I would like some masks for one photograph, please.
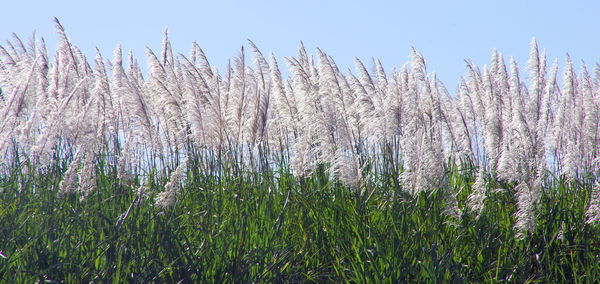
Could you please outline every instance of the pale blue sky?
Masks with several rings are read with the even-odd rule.
[[[52,17],[58,17],[66,29],[71,41],[92,58],[96,45],[108,59],[117,43],[121,43],[125,49],[132,49],[141,62],[145,62],[144,46],[159,50],[164,28],[169,27],[171,41],[176,52],[188,54],[192,41],[197,41],[207,54],[210,62],[221,68],[226,64],[228,58],[236,56],[241,45],[246,44],[246,39],[252,39],[267,54],[273,51],[282,64],[283,57],[295,55],[301,40],[312,54],[317,46],[332,56],[342,69],[354,68],[353,58],[357,57],[369,64],[372,57],[380,58],[389,71],[406,63],[412,46],[423,53],[427,61],[429,72],[435,71],[451,93],[455,90],[459,79],[465,72],[464,59],[470,59],[479,66],[488,63],[493,48],[497,49],[507,57],[515,56],[522,67],[526,63],[531,37],[535,36],[541,48],[546,48],[550,59],[559,58],[562,64],[567,51],[577,63],[584,59],[591,68],[600,58],[600,1],[483,1],[317,1],[268,1],[264,0],[244,1],[79,1],[4,1],[0,15],[0,39],[3,43],[14,31],[23,39],[29,39],[33,30],[45,38],[51,51],[57,44]]]

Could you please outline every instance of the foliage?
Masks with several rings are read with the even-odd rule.
[[[411,196],[385,177],[378,183],[366,185],[362,194],[333,180],[322,171],[302,179],[295,178],[286,170],[272,172],[217,176],[187,172],[188,181],[178,197],[176,206],[163,210],[154,206],[152,199],[166,181],[152,182],[144,195],[131,190],[138,185],[118,180],[116,172],[102,172],[98,167],[97,190],[82,199],[78,192],[60,198],[56,190],[61,176],[56,171],[34,176],[17,171],[0,182],[3,208],[0,212],[2,252],[6,258],[0,260],[0,278],[10,282],[59,281],[74,282],[103,281],[124,282],[263,282],[486,282],[592,282],[600,277],[600,226],[584,222],[591,188],[581,183],[560,181],[545,190],[536,220],[536,230],[519,240],[513,227],[515,210],[514,187],[496,182],[488,183],[489,193],[480,217],[463,206],[475,180],[472,172],[449,172],[451,191],[457,193],[462,208],[459,220],[445,213],[447,189],[436,189]]]
[[[195,43],[189,56],[174,55],[166,31],[160,56],[147,49],[148,71],[145,75],[131,52],[124,63],[121,46],[116,47],[112,61],[98,53],[92,62],[69,40],[61,23],[55,20],[60,44],[54,57],[49,56],[44,42],[34,38],[27,48],[17,36],[0,48],[0,197],[3,206],[0,210],[0,279],[10,282],[56,281],[169,282],[424,282],[593,282],[600,278],[599,258],[600,252],[600,67],[592,77],[584,64],[577,75],[569,57],[559,85],[557,63],[549,67],[534,38],[524,81],[514,59],[508,67],[502,55],[494,50],[489,66],[479,68],[467,61],[468,70],[453,96],[427,69],[423,55],[413,50],[409,64],[388,74],[377,59],[372,73],[357,59],[356,74],[340,72],[332,58],[319,49],[313,58],[301,45],[297,56],[285,59],[290,75],[283,77],[274,56],[268,61],[252,41],[253,65],[248,65],[244,48],[221,75]]]

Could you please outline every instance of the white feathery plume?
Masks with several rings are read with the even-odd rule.
[[[65,126],[63,122],[67,113],[65,110],[69,107],[72,102],[73,97],[74,97],[79,89],[89,79],[85,77],[74,86],[68,95],[61,99],[60,104],[54,109],[49,114],[42,132],[38,137],[36,142],[30,151],[34,161],[40,161],[51,156],[52,150],[50,147],[54,147],[56,142],[61,134],[63,134]],[[47,163],[43,162],[41,163],[44,165]]]
[[[431,141],[427,134],[430,126],[426,130],[422,124],[424,120],[424,112],[422,104],[418,104],[421,100],[421,93],[425,84],[429,84],[426,74],[426,69],[424,60],[420,54],[413,50],[411,61],[412,66],[411,73],[409,77],[409,88],[406,94],[406,111],[407,119],[406,130],[400,140],[400,144],[402,152],[403,166],[404,170],[399,178],[409,192],[416,194],[423,190],[428,190],[432,183],[428,173],[430,164],[433,164],[433,159],[429,148]]]
[[[305,176],[311,173],[319,161],[314,150],[316,130],[314,123],[317,115],[318,98],[316,89],[317,83],[313,79],[310,63],[303,46],[301,46],[298,58],[287,58],[288,65],[292,72],[292,94],[294,95],[297,106],[299,122],[297,137],[291,146],[290,157],[291,168],[296,176]]]
[[[182,176],[186,170],[186,161],[181,161],[177,167],[170,175],[169,180],[165,186],[165,190],[158,194],[155,200],[155,206],[161,209],[167,209],[172,207],[175,205],[177,196],[180,190],[180,185],[182,181]]]
[[[120,151],[117,155],[117,176],[119,181],[123,182],[128,181],[132,179],[132,167],[131,165],[135,163],[135,156],[132,151],[133,145],[132,147],[133,142],[131,137],[132,135],[131,131],[126,131],[123,140]]]
[[[509,139],[505,139],[502,144],[502,148],[500,154],[496,171],[498,177],[507,181],[515,181],[517,178],[516,170],[516,166],[515,162],[516,160],[515,153],[516,151],[513,146],[509,148],[510,141]]]
[[[424,135],[423,139],[422,166],[420,170],[422,184],[420,185],[422,190],[428,190],[439,185],[444,176],[444,160],[443,149],[441,143],[441,138],[437,136]]]
[[[335,158],[332,166],[335,177],[339,179],[344,185],[356,188],[359,185],[361,177],[361,172],[357,161],[354,154],[344,150],[343,151],[341,147],[336,149]]]
[[[532,134],[527,123],[527,114],[523,105],[524,101],[523,100],[525,91],[521,89],[521,83],[518,74],[518,69],[516,61],[511,57],[511,88],[513,103],[511,127],[514,135],[513,137],[513,148],[515,157],[523,158],[528,157],[527,152],[533,149],[534,145],[533,146]],[[529,161],[521,161],[526,163]]]
[[[582,82],[581,86],[583,94],[582,102],[581,103],[583,106],[582,110],[585,117],[583,121],[582,130],[583,137],[581,142],[583,150],[582,153],[586,153],[585,162],[586,160],[586,168],[593,170],[594,166],[592,160],[600,155],[600,133],[599,129],[600,125],[600,101],[599,92],[594,90],[592,80],[589,75],[584,64],[582,68],[583,69]]]
[[[533,119],[531,123],[537,124],[539,116],[539,106],[541,102],[541,98],[543,89],[543,75],[542,64],[540,61],[540,57],[536,39],[535,40],[535,36],[531,41],[531,46],[528,64],[530,85],[529,91],[530,99],[530,104],[529,109],[532,113],[529,117]]]
[[[585,62],[582,62],[581,70],[579,75],[574,77],[573,85],[574,91],[574,95],[572,98],[574,107],[571,109],[572,113],[573,120],[575,127],[571,130],[574,130],[572,134],[576,139],[583,140],[584,135],[583,132],[584,128],[585,112],[584,99],[586,88],[591,90],[591,80],[589,76]],[[580,141],[581,146],[585,146],[585,143],[581,143]]]
[[[388,79],[384,68],[383,65],[379,59],[374,59],[375,64],[375,68],[377,76],[377,84],[379,92],[386,91],[388,84]]]
[[[483,75],[485,94],[486,99],[488,102],[486,109],[484,120],[485,130],[485,135],[484,139],[486,151],[490,165],[494,170],[497,166],[499,156],[501,139],[502,129],[499,112],[499,104],[497,95],[494,93],[494,89],[492,83],[491,74],[489,74],[487,68],[484,67]]]
[[[508,82],[510,90],[504,95],[511,98],[503,103],[509,103],[502,119],[511,119],[503,122],[503,138],[501,142],[501,149],[499,154],[498,165],[496,170],[499,177],[507,181],[515,181],[519,180],[518,168],[521,166],[520,162],[522,157],[524,157],[523,151],[528,149],[527,137],[527,128],[523,116],[521,83],[519,77],[518,67],[516,61],[511,56],[510,63],[511,74]]]
[[[555,97],[555,93],[556,79],[558,71],[558,62],[559,61],[555,60],[552,66],[550,73],[544,92],[540,108],[540,117],[537,128],[538,130],[538,137],[547,137],[549,133],[547,132],[551,132],[550,126],[554,117],[554,108],[553,110],[554,103],[553,98]],[[546,139],[545,144],[551,147],[552,143],[551,139]]]
[[[385,83],[385,87],[379,82],[379,92],[381,92],[380,100],[382,103],[378,105],[377,114],[380,124],[382,135],[381,139],[391,141],[396,135],[400,134],[400,125],[402,116],[401,113],[402,104],[401,89],[402,88],[401,75],[399,72],[394,72],[389,80]]]
[[[576,80],[573,69],[573,63],[568,55],[565,72],[563,78],[563,88],[562,90],[558,108],[558,112],[556,116],[554,130],[554,145],[556,145],[559,155],[558,160],[561,169],[561,173],[566,175],[567,178],[571,178],[575,176],[577,172],[577,154],[573,152],[576,148],[573,141],[576,137],[574,132],[573,111],[576,86],[575,80]]]
[[[246,67],[244,47],[242,45],[239,55],[234,61],[234,67],[228,66],[228,74],[224,82],[228,85],[225,91],[225,113],[226,131],[232,142],[236,145],[240,145],[244,139],[245,127],[248,123],[245,121],[247,110],[249,104],[248,79]]]
[[[268,79],[267,77],[270,71],[270,67],[259,48],[258,48],[254,42],[248,39],[248,42],[250,45],[254,54],[254,63],[256,70],[258,73],[262,86],[263,90],[267,88],[266,84]]]
[[[29,116],[27,120],[19,130],[20,134],[18,141],[19,145],[27,149],[26,151],[30,153],[32,145],[35,142],[37,134],[37,128],[39,127],[42,120],[40,113],[44,111],[44,103],[46,102],[44,93],[38,96],[38,97],[33,108],[30,112]]]
[[[64,174],[63,180],[59,183],[59,196],[65,196],[75,192],[77,188],[78,178],[76,165],[79,163],[70,162],[72,163]]]
[[[54,57],[54,61],[53,62],[50,66],[48,74],[48,98],[52,103],[56,104],[59,97],[58,98],[60,72],[59,67],[59,57],[58,55]]]
[[[188,60],[183,56],[181,57],[188,62],[184,66],[187,70],[184,77],[185,88],[186,87],[183,98],[184,116],[191,128],[191,134],[197,146],[217,146],[219,142],[220,133],[222,124],[219,120],[219,113],[220,111],[218,98],[215,98],[212,93],[215,91],[208,81],[205,74]]]
[[[309,71],[312,67],[313,63],[312,58],[308,56],[307,52],[304,45],[302,41],[301,40],[298,50],[298,55],[296,58],[300,68],[305,70],[307,71],[307,75],[311,73]]]
[[[145,52],[146,52],[147,62],[149,74],[150,79],[156,79],[165,78],[166,76],[166,72],[164,66],[159,60],[155,54],[150,48],[146,47]]]
[[[124,71],[122,65],[122,48],[120,44],[118,44],[115,49],[113,53],[112,68],[112,72],[110,80],[110,84],[109,88],[112,96],[114,96],[114,101],[117,105],[118,117],[119,123],[126,123],[123,111],[125,110],[125,100],[127,96],[126,92],[128,91],[126,87]]]
[[[22,113],[25,109],[24,102],[28,87],[34,75],[35,65],[35,61],[29,69],[28,73],[23,77],[12,91],[9,99],[3,106],[1,117],[3,122],[0,125],[0,153],[3,153],[8,150],[4,148],[9,145],[11,140],[19,137],[18,133],[14,133],[24,129],[18,129],[25,127],[26,133],[29,124],[26,120],[21,127],[20,125]]]
[[[165,66],[172,65],[175,63],[171,46],[168,35],[169,34],[168,29],[166,26],[164,30],[164,35],[162,45],[162,51],[161,55],[162,65]]]
[[[313,149],[320,163],[333,163],[335,159],[336,148],[338,148],[337,141],[346,138],[336,132],[339,130],[336,123],[339,118],[338,110],[336,106],[335,92],[337,92],[335,85],[336,76],[325,53],[318,49],[318,89],[314,96],[315,116],[312,122],[315,133],[315,138],[316,145]],[[344,101],[338,103],[343,107]],[[333,168],[328,169],[333,171]]]
[[[184,105],[185,109],[184,116],[187,122],[190,126],[191,133],[192,137],[196,144],[196,145],[200,147],[206,144],[206,134],[204,130],[205,129],[204,125],[206,124],[203,117],[204,108],[202,100],[203,97],[196,88],[191,76],[186,76],[187,81],[186,85],[187,87],[184,93]]]
[[[422,134],[419,132],[411,133],[408,135],[401,136],[400,145],[402,153],[403,171],[399,177],[399,181],[403,184],[405,189],[409,192],[415,194],[419,192],[415,189],[419,187],[418,186],[418,180],[417,182],[419,167],[418,168],[419,158],[419,154],[421,150],[419,147],[419,143],[422,139],[418,139],[417,135]]]
[[[63,179],[59,184],[59,196],[65,196],[69,194],[73,193],[77,190],[79,182],[79,177],[78,173],[81,162],[83,158],[85,149],[83,147],[79,147],[75,153],[71,162],[67,170],[64,174]]]
[[[270,67],[270,80],[272,83],[272,94],[274,102],[274,108],[280,121],[280,127],[289,127],[289,130],[295,131],[298,127],[297,108],[293,96],[288,96],[277,61],[272,53],[270,57],[271,62]]]
[[[175,90],[170,87],[173,75],[171,65],[164,66],[150,49],[146,47],[147,62],[149,69],[149,78],[146,82],[148,98],[148,103],[157,114],[157,120],[162,126],[162,130],[168,145],[174,148],[178,146],[185,141],[186,137],[185,132],[184,119],[182,115],[182,101],[181,94],[184,93],[180,90]],[[141,97],[138,95],[136,101]],[[167,60],[169,56],[166,52]]]
[[[438,133],[441,132],[437,129],[445,119],[445,114],[442,109],[442,96],[445,92],[444,88],[440,87],[440,83],[435,72],[431,73],[431,78],[425,86],[425,92],[428,96],[426,101],[428,102],[427,111],[431,118],[432,125],[436,125],[435,129]]]
[[[64,28],[58,19],[55,16],[54,20],[56,28],[56,31],[59,37],[59,48],[57,51],[60,58],[59,64],[63,71],[68,71],[69,67],[72,67],[75,72],[79,74],[78,66],[74,51],[73,52],[73,47],[69,40],[67,36]]]
[[[467,61],[468,73],[468,77],[467,86],[469,90],[467,94],[469,96],[473,111],[473,119],[481,118],[485,117],[485,100],[484,102],[485,95],[484,90],[482,90],[483,85],[483,81],[481,73],[479,69],[472,64],[474,63]]]
[[[467,62],[468,72],[468,81],[461,82],[461,89],[464,89],[465,96],[461,103],[465,110],[464,113],[468,118],[468,123],[471,130],[471,148],[473,152],[473,162],[477,164],[484,164],[485,135],[484,131],[485,105],[483,99],[485,96],[482,89],[483,82],[480,71],[470,62]]]
[[[494,48],[493,50],[492,48],[492,56],[490,60],[488,71],[491,78],[494,78],[494,86],[497,86],[498,82],[498,77],[501,70],[502,69],[498,66],[501,64],[500,59],[500,55],[498,51]]]
[[[49,66],[48,57],[47,53],[46,46],[44,39],[42,38],[39,43],[35,45],[36,50],[35,53],[38,59],[37,76],[37,81],[36,92],[38,92],[40,96],[47,96],[47,90],[49,82],[48,81],[48,76]]]
[[[450,96],[447,91],[437,77],[435,72],[432,74],[427,87],[431,102],[431,107],[432,121],[430,135],[431,137],[433,154],[436,156],[437,162],[443,170],[446,161],[445,148],[454,140],[453,135],[454,137],[453,131],[449,125],[448,116],[449,118],[449,113],[446,109],[446,102]]]
[[[143,88],[145,81],[140,67],[139,64],[135,58],[133,54],[133,52],[130,48],[128,56],[128,67],[126,73],[127,78],[129,79],[130,85],[133,88],[139,90],[143,89]]]
[[[512,119],[512,105],[511,90],[507,68],[502,54],[499,53],[497,57],[497,74],[496,81],[498,88],[497,90],[500,101],[501,120],[503,128],[503,140],[505,135],[509,132],[506,128]]]
[[[73,45],[73,49],[74,55],[76,59],[77,64],[82,68],[81,72],[81,76],[90,76],[92,72],[91,66],[90,66],[86,56],[85,55],[78,47],[74,46]]]
[[[73,141],[77,150],[61,185],[59,194],[63,196],[76,190],[83,193],[82,198],[84,198],[95,189],[96,174],[95,167],[93,158],[100,142],[96,140],[97,135],[95,129],[96,126],[92,124],[93,120],[88,119],[92,109],[98,104],[98,97],[94,96],[87,103],[77,116],[73,119]]]
[[[109,132],[111,133],[115,133],[117,129],[117,115],[111,93],[110,82],[106,70],[103,57],[98,49],[96,49],[94,80],[93,86],[91,91],[92,95],[99,98],[99,107],[98,111],[99,117],[99,124]]]
[[[192,56],[191,60],[195,65],[197,60],[199,65],[199,70],[201,70],[202,74],[209,77],[210,78],[214,77],[213,70],[212,72],[211,66],[204,52],[196,42],[193,42],[192,47]]]
[[[350,186],[357,187],[362,177],[362,172],[358,156],[361,154],[363,147],[367,144],[366,139],[361,139],[357,130],[357,124],[355,104],[356,100],[353,94],[353,87],[341,73],[331,58],[320,52],[321,61],[320,74],[327,73],[329,78],[328,87],[330,88],[333,101],[340,101],[331,105],[332,113],[328,116],[333,117],[334,123],[328,127],[335,129],[331,136],[336,137],[332,143],[335,144],[332,165],[333,173],[337,176],[346,184]]]
[[[479,217],[483,209],[484,205],[484,201],[486,197],[486,187],[485,172],[483,167],[479,167],[475,181],[472,187],[472,191],[468,197],[466,205],[468,209],[476,214],[477,218]]]
[[[348,74],[348,80],[354,94],[355,95],[354,104],[351,108],[353,112],[356,119],[356,131],[360,138],[361,137],[367,134],[367,129],[372,129],[375,124],[377,124],[377,120],[375,116],[376,112],[374,104],[366,90],[363,85],[353,74]]]
[[[470,103],[466,87],[463,83],[458,91],[458,99],[455,101],[453,115],[454,126],[457,131],[458,151],[456,154],[457,158],[457,161],[468,160],[474,160],[474,153],[472,145],[471,135],[469,125],[470,121],[469,117]]]
[[[3,108],[1,118],[5,121],[0,128],[0,133],[4,127],[9,116],[18,117],[21,111],[24,107],[25,96],[32,80],[35,74],[35,66],[36,66],[35,62],[30,66],[25,74],[24,72],[22,77],[16,85],[11,91],[10,97],[4,105]]]
[[[251,144],[254,144],[258,141],[263,141],[266,131],[270,98],[270,92],[271,85],[269,81],[270,66],[256,45],[252,41],[248,40],[252,48],[254,55],[255,66],[260,81],[257,85],[254,95],[254,105],[252,111],[252,118],[249,124],[250,140]]]
[[[457,150],[455,154],[457,163],[461,163],[461,161],[472,160],[473,155],[473,151],[471,145],[471,138],[469,128],[467,124],[467,118],[463,112],[460,107],[456,106],[453,112],[454,119],[453,119],[456,132],[457,145]]]
[[[591,224],[600,222],[600,184],[597,180],[596,182],[592,187],[590,194],[590,198],[589,205],[586,211],[586,223]]]
[[[580,158],[579,149],[576,144],[576,142],[572,140],[566,141],[566,146],[561,161],[562,173],[568,180],[572,180],[576,179],[578,175],[579,165]]]
[[[315,159],[311,157],[309,152],[310,142],[308,135],[302,133],[290,147],[290,167],[294,175],[300,177],[305,177],[310,175],[316,164]]]
[[[14,54],[11,54],[4,46],[0,46],[0,62],[2,62],[2,66],[6,67],[7,66],[15,66],[17,62],[17,61]],[[10,41],[9,43],[6,44],[10,44]]]
[[[364,87],[368,94],[372,94],[375,93],[375,85],[369,73],[364,65],[360,59],[355,57],[355,64],[357,72],[358,72],[361,83]]]
[[[88,153],[83,160],[81,164],[83,165],[81,169],[78,174],[78,178],[79,184],[78,191],[82,194],[81,198],[85,198],[96,189],[96,180],[97,178],[95,165],[93,159],[93,155],[90,153]]]
[[[23,42],[18,36],[16,33],[12,33],[12,36],[14,41],[17,47],[13,47],[13,48],[18,57],[19,55],[19,61],[30,62],[33,58],[28,52],[28,51]]]
[[[215,128],[219,126],[218,121],[214,121],[214,105],[214,99],[211,93],[213,91],[206,79],[201,70],[196,67],[192,61],[181,55],[180,57],[185,61],[182,67],[185,71],[183,77],[184,86],[185,86],[183,97],[184,117],[191,128],[192,136],[198,146],[207,145],[214,145],[211,136],[217,136]],[[191,52],[195,53],[196,51]]]
[[[516,222],[514,226],[517,231],[517,238],[524,238],[527,234],[532,232],[535,227],[535,197],[532,192],[529,186],[525,182],[521,182],[515,187],[516,191],[517,203],[517,211],[515,214]]]
[[[391,121],[401,121],[400,117],[397,117],[398,114],[395,111],[402,107],[402,96],[401,96],[407,80],[407,70],[405,65],[398,70],[394,69],[390,75],[388,81],[386,93],[386,97],[388,101],[389,106],[392,111],[389,115],[390,115]]]

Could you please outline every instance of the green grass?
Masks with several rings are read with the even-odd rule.
[[[206,175],[190,170],[175,207],[162,211],[153,206],[153,198],[164,186],[165,180],[150,178],[149,197],[140,200],[136,191],[138,180],[118,181],[116,173],[99,171],[96,191],[83,200],[76,194],[59,197],[57,187],[62,177],[60,170],[50,170],[43,174],[25,175],[18,170],[0,180],[0,249],[7,258],[0,258],[0,279],[4,282],[32,283],[36,281],[95,282],[283,282],[355,282],[359,283],[430,282],[520,283],[527,282],[555,283],[560,282],[592,283],[600,279],[600,226],[585,223],[585,212],[591,188],[588,184],[558,180],[545,189],[538,211],[535,231],[520,240],[513,228],[516,203],[512,186],[492,181],[481,217],[463,211],[459,220],[446,214],[448,191],[457,193],[459,207],[464,207],[475,173],[448,170],[448,188],[433,189],[415,196],[406,193],[393,178],[381,176],[359,190],[343,186],[320,171],[305,179],[295,178],[285,170],[261,173]]]

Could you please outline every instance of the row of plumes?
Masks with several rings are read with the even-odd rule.
[[[107,60],[98,52],[91,62],[68,38],[57,20],[59,43],[55,56],[49,56],[43,41],[35,38],[27,46],[17,37],[0,47],[0,116],[0,153],[3,172],[19,161],[43,170],[59,157],[71,157],[72,162],[63,182],[63,191],[93,189],[94,162],[101,156],[123,173],[144,172],[153,167],[174,169],[192,156],[203,156],[205,170],[218,171],[221,164],[230,163],[243,170],[259,170],[288,164],[296,175],[305,176],[321,164],[347,185],[357,186],[372,173],[386,170],[396,172],[401,185],[410,193],[433,188],[442,180],[447,162],[479,166],[478,189],[469,199],[477,210],[485,191],[484,178],[491,175],[518,186],[520,199],[534,201],[549,173],[569,179],[597,179],[600,160],[600,68],[596,65],[593,77],[584,64],[577,73],[569,57],[560,74],[557,61],[549,65],[533,39],[526,72],[521,72],[513,58],[508,64],[501,54],[494,51],[489,65],[479,68],[470,63],[454,95],[449,93],[435,75],[428,73],[423,55],[413,50],[408,64],[390,73],[375,59],[372,73],[357,59],[355,72],[341,72],[331,58],[319,49],[313,57],[301,46],[296,57],[285,58],[289,76],[282,76],[280,66],[273,56],[265,58],[253,43],[249,42],[253,60],[248,60],[244,48],[222,73],[209,63],[201,48],[194,42],[190,56],[174,55],[166,33],[161,54],[146,50],[148,69],[145,76],[132,53],[124,60],[121,47],[117,46],[112,60]]]

